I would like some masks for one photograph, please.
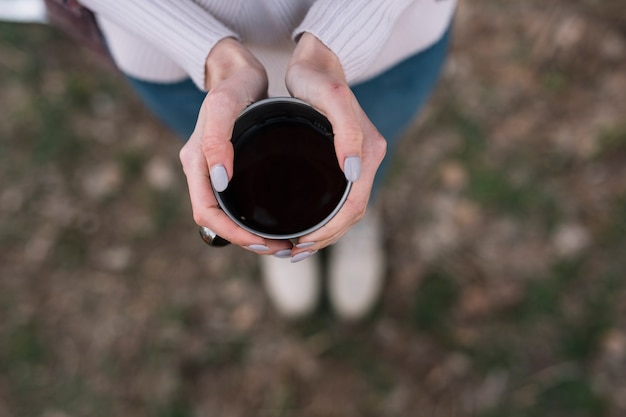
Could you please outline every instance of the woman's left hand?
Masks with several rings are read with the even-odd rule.
[[[289,64],[286,75],[286,85],[292,95],[309,103],[328,118],[333,128],[336,154],[340,165],[347,179],[353,182],[352,188],[346,201],[335,217],[327,224],[318,230],[300,238],[299,243],[310,243],[302,248],[294,248],[292,256],[305,251],[313,252],[335,242],[364,216],[376,172],[384,157],[387,143],[365,114],[346,81],[342,67],[336,55],[311,33],[304,33],[300,39]]]

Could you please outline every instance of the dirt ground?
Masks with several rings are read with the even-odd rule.
[[[198,239],[178,158],[180,143],[145,111],[118,74],[102,69],[94,57],[51,28],[0,23],[0,417],[156,416],[161,417],[222,416],[337,416],[616,417],[626,415],[626,8],[621,0],[560,0],[512,2],[477,0],[462,3],[455,24],[454,44],[439,89],[406,136],[382,195],[388,263],[385,292],[375,312],[360,324],[340,323],[324,301],[314,317],[294,324],[281,320],[268,301],[260,282],[256,257],[237,248],[210,249]]]

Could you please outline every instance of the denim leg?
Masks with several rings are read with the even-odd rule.
[[[189,79],[174,83],[158,83],[143,81],[127,76],[128,81],[145,104],[158,118],[184,141],[188,139],[194,130],[199,110],[206,94],[197,88],[193,82]]]
[[[437,82],[447,55],[451,29],[449,29],[439,41],[429,48],[405,60],[376,77],[365,82],[355,85],[352,89],[361,106],[370,119],[387,141],[387,155],[378,171],[372,192],[373,196],[380,185],[390,161],[393,157],[399,141],[404,131],[408,127],[431,94]]]

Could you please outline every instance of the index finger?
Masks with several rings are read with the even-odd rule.
[[[237,226],[220,208],[212,189],[204,157],[200,154],[197,139],[192,136],[191,140],[182,148],[180,157],[187,180],[194,220],[198,225],[205,226],[232,243],[256,251],[272,253],[292,246],[288,242],[268,240],[253,234]]]
[[[232,176],[234,152],[231,139],[234,122],[239,114],[249,103],[239,101],[235,91],[222,87],[208,93],[203,103],[201,110],[203,121],[201,128],[201,150],[206,162],[208,170],[211,174],[211,182],[217,191],[223,192]]]
[[[362,111],[356,98],[347,84],[341,80],[334,78],[332,75],[307,68],[303,69],[299,77],[306,78],[307,82],[304,88],[297,85],[293,86],[292,92],[294,96],[302,99],[310,104],[326,116],[329,120],[333,129],[335,150],[338,162],[348,180],[354,182],[361,177],[362,150],[364,137],[360,114]]]

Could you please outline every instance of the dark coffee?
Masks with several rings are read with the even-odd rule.
[[[335,154],[331,127],[329,122],[317,112],[309,114],[317,117],[303,117],[296,108],[296,113],[280,111],[262,113],[268,118],[256,118],[243,129],[237,125],[233,138],[234,154],[234,172],[227,189],[219,194],[220,203],[225,212],[238,223],[249,230],[266,237],[275,238],[288,238],[298,236],[326,222],[336,212],[347,195],[349,184],[340,168]],[[306,112],[313,110],[308,107]]]

